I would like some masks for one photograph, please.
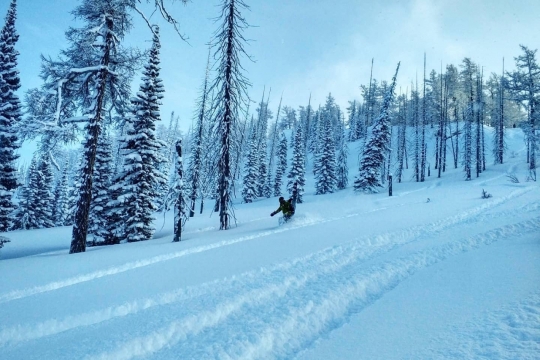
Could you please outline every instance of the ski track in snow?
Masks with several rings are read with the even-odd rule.
[[[158,263],[175,259],[186,256],[240,243],[283,232],[305,227],[331,222],[362,215],[372,212],[386,209],[389,207],[384,207],[366,212],[348,214],[347,216],[324,219],[304,219],[304,222],[298,222],[276,229],[264,231],[252,235],[244,236],[234,239],[226,240],[203,246],[196,247],[164,255],[161,255],[150,258],[127,263],[120,266],[114,266],[107,269],[96,271],[62,280],[52,282],[44,285],[18,290],[14,290],[4,294],[0,294],[0,304],[3,303],[37,294],[55,290],[104,277],[109,276]],[[472,209],[461,214],[462,218],[464,219],[475,215],[492,207],[502,204],[535,188],[536,187],[528,187],[516,190],[506,196],[487,202],[481,206]],[[399,204],[395,204],[392,206],[399,206]]]
[[[497,311],[489,312],[457,329],[453,327],[448,330],[453,336],[439,336],[431,340],[435,348],[441,343],[445,344],[444,350],[429,350],[409,356],[407,359],[415,360],[428,359],[446,359],[450,360],[465,359],[486,359],[509,360],[517,359],[524,360],[537,360],[540,356],[540,293],[534,293],[524,300],[506,307]],[[452,339],[450,344],[448,339]]]
[[[266,284],[261,278],[267,279],[271,273],[278,280],[277,289],[282,278],[290,278],[290,273],[301,272],[308,265],[314,268],[313,272],[302,275],[311,279],[323,276],[328,272],[335,272],[338,267],[343,267],[354,261],[358,262],[370,259],[413,241],[432,238],[442,231],[452,228],[460,224],[483,221],[489,218],[506,217],[516,213],[516,210],[501,211],[491,214],[484,213],[516,197],[524,194],[531,189],[526,188],[512,192],[507,197],[486,202],[480,206],[446,219],[437,221],[429,225],[418,226],[407,229],[379,235],[374,237],[355,240],[348,244],[329,248],[294,260],[257,271],[252,271],[227,279],[214,281],[195,287],[186,287],[151,298],[132,301],[117,306],[67,317],[63,319],[52,319],[32,325],[19,325],[9,328],[0,330],[0,347],[11,344],[55,334],[79,327],[92,325],[116,318],[140,312],[153,307],[169,304],[218,292],[220,288],[235,289],[234,293],[238,293],[247,287],[252,288],[258,284]],[[529,212],[536,211],[540,206],[537,202],[522,206],[522,210]],[[128,270],[130,263],[116,269]],[[350,214],[345,217],[357,216],[361,214]],[[291,279],[291,284],[300,281]],[[287,231],[289,228],[277,229]],[[334,221],[340,218],[326,220]]]
[[[258,359],[263,358],[289,359],[303,349],[309,347],[315,340],[346,323],[351,316],[361,311],[418,271],[465,252],[470,251],[506,238],[514,238],[540,229],[540,216],[533,219],[496,228],[475,236],[417,252],[397,260],[389,261],[366,270],[362,268],[363,263],[355,252],[343,252],[336,254],[322,270],[318,261],[303,265],[303,272],[284,278],[274,276],[260,289],[251,289],[231,299],[227,297],[213,309],[200,312],[172,322],[146,335],[120,343],[117,348],[86,358],[100,360],[113,359],[118,360],[155,355],[159,357],[158,351],[166,349],[174,352],[175,356],[182,358]],[[227,339],[226,343],[209,345],[208,339]],[[173,347],[181,342],[182,347]],[[269,324],[268,315],[273,320]],[[220,333],[219,338],[212,333]]]
[[[294,229],[321,223],[309,221],[308,222],[294,226],[260,232],[256,234],[241,237],[234,239],[221,241],[216,243],[184,250],[165,255],[161,255],[150,258],[127,263],[120,266],[116,266],[63,280],[52,282],[45,285],[19,290],[16,290],[0,295],[0,304],[22,298],[37,294],[55,290],[104,277],[117,274],[162,262],[167,261],[202,252],[251,240]]]

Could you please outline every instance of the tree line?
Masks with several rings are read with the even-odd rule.
[[[492,151],[495,164],[503,164],[506,156],[505,130],[518,123],[526,135],[528,179],[536,182],[536,152],[538,148],[537,102],[540,97],[540,74],[535,51],[521,45],[522,54],[515,58],[516,70],[484,75],[482,66],[466,58],[459,64],[427,72],[425,60],[422,80],[396,91],[399,64],[391,81],[378,81],[371,76],[367,85],[360,86],[361,97],[342,110],[330,93],[323,104],[312,107],[310,95],[306,104],[296,109],[282,104],[282,96],[275,113],[270,107],[271,91],[264,91],[259,102],[252,101],[248,93],[251,84],[243,72],[242,61],[249,61],[244,33],[248,25],[242,13],[250,8],[241,0],[225,0],[221,2],[218,27],[211,42],[192,127],[186,135],[179,130],[178,117],[172,113],[167,127],[161,119],[160,106],[165,90],[160,75],[160,28],[148,23],[153,45],[147,50],[123,47],[123,40],[133,25],[133,15],[139,12],[135,0],[82,0],[72,13],[84,25],[66,30],[67,47],[55,59],[42,56],[42,86],[27,91],[21,103],[17,94],[20,84],[17,62],[16,0],[12,0],[0,36],[0,231],[73,225],[70,253],[84,252],[87,246],[108,245],[152,239],[156,211],[174,211],[175,242],[181,240],[182,227],[190,217],[203,213],[206,201],[211,203],[210,210],[219,213],[220,229],[229,229],[236,221],[232,200],[237,198],[246,203],[295,191],[297,204],[303,202],[307,169],[312,169],[316,195],[328,194],[349,187],[348,160],[351,144],[358,144],[358,169],[352,186],[356,192],[375,193],[384,188],[392,174],[402,183],[405,169],[413,169],[413,181],[422,182],[432,173],[441,178],[449,167],[462,167],[465,181],[478,177],[487,168],[486,151]],[[24,140],[38,140],[39,146],[28,168],[17,168],[17,151]],[[178,30],[178,24],[169,14],[162,1],[155,0],[156,9]],[[141,69],[139,90],[131,94],[131,84]],[[485,128],[493,128],[493,144],[485,144]],[[435,148],[427,148],[429,133],[435,137]],[[74,149],[65,146],[81,141],[82,145]],[[188,157],[184,168],[183,153]]]

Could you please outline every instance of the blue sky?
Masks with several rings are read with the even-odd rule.
[[[422,72],[423,54],[427,53],[428,70],[452,63],[458,65],[466,55],[483,66],[485,72],[500,72],[504,56],[507,70],[514,66],[513,57],[520,54],[519,43],[534,49],[539,48],[540,23],[536,17],[540,12],[540,0],[414,0],[408,1],[384,0],[245,0],[252,10],[244,15],[252,27],[245,32],[246,37],[253,40],[246,49],[256,62],[245,61],[248,79],[254,84],[249,93],[253,99],[259,100],[264,86],[273,88],[269,104],[275,111],[282,91],[284,104],[295,107],[306,104],[311,92],[313,106],[323,102],[330,91],[340,105],[345,106],[347,101],[360,97],[359,84],[368,84],[371,59],[374,58],[374,77],[379,80],[389,80],[399,60],[401,65],[398,83],[404,88]],[[162,26],[162,76],[166,90],[162,108],[162,118],[167,122],[173,109],[181,118],[183,130],[190,126],[195,104],[204,74],[207,52],[207,44],[217,25],[211,20],[218,14],[218,0],[192,0],[186,7],[180,3],[168,1],[170,12],[181,22],[183,31],[189,38],[189,44],[180,40],[176,33],[155,14],[150,20]],[[66,47],[64,32],[74,22],[70,12],[79,2],[72,0],[19,0],[18,27],[20,39],[17,47],[20,53],[19,62],[23,91],[29,88],[39,86],[40,54],[57,56],[59,49]],[[129,44],[148,48],[151,36],[145,24],[134,14],[135,28],[126,40]],[[0,10],[4,15],[10,1],[2,0]]]

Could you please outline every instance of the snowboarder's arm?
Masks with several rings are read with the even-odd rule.
[[[282,208],[280,204],[280,207],[275,211],[271,213],[271,216],[273,216],[280,212],[281,210],[282,212]]]

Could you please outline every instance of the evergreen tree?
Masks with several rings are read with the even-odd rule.
[[[497,164],[503,164],[505,148],[505,142],[504,109],[504,90],[505,86],[504,84],[505,80],[504,73],[504,59],[503,62],[503,68],[502,75],[498,81],[496,76],[493,77],[494,89],[492,93],[492,124],[494,127],[493,147],[494,163]],[[493,98],[496,98],[495,102]]]
[[[221,6],[221,13],[220,17],[222,24],[216,32],[213,42],[213,46],[216,50],[214,56],[218,61],[216,72],[216,78],[211,88],[215,91],[214,117],[217,123],[220,145],[220,151],[218,165],[218,194],[220,217],[220,230],[230,229],[232,212],[231,206],[231,183],[233,174],[231,170],[231,161],[233,137],[233,130],[238,120],[241,108],[246,106],[248,80],[243,74],[240,59],[241,54],[246,55],[244,48],[245,39],[241,33],[249,26],[241,14],[241,10],[249,8],[242,0],[223,0]]]
[[[354,128],[355,130],[356,124],[356,117],[357,109],[356,100],[353,101],[349,101],[350,106],[346,108],[346,109],[348,113],[348,125],[349,131],[348,135],[349,135],[348,141],[354,141],[356,140],[354,135],[355,133]]]
[[[58,180],[55,188],[54,195],[55,200],[54,201],[53,212],[52,216],[55,226],[63,226],[68,225],[67,220],[69,208],[68,209],[69,203],[69,191],[68,187],[69,175],[69,163],[70,162],[66,161],[61,176]]]
[[[19,204],[13,215],[13,219],[12,230],[22,230],[38,228],[37,220],[34,211],[33,202],[36,195],[35,194],[37,183],[38,172],[37,167],[37,156],[34,154],[26,175],[25,182],[21,188],[19,195]]]
[[[274,122],[274,126],[272,130],[270,135],[271,141],[269,155],[268,153],[269,158],[267,175],[265,189],[268,190],[269,188],[269,193],[264,193],[268,197],[272,196],[272,192],[275,192],[275,182],[276,181],[272,182],[272,174],[274,166],[274,162],[276,157],[276,148],[279,147],[275,144],[279,141],[277,139],[278,135],[278,131],[279,117],[281,110],[282,98],[281,96],[276,117],[276,121]],[[282,174],[283,176],[284,170]],[[280,183],[281,185],[281,178]]]
[[[343,127],[342,135],[339,144],[338,154],[337,161],[337,169],[336,173],[337,179],[337,189],[341,190],[346,188],[348,184],[348,165],[347,161],[348,155],[348,144],[345,140],[345,130]]]
[[[508,79],[508,89],[512,98],[525,106],[527,110],[527,124],[524,129],[527,137],[528,152],[529,174],[528,178],[536,182],[536,152],[538,149],[538,139],[536,134],[538,125],[538,99],[540,92],[540,67],[537,62],[536,57],[537,50],[532,50],[520,44],[523,54],[515,58],[517,70],[512,73],[507,73]]]
[[[37,180],[35,189],[35,196],[32,201],[34,205],[34,215],[36,219],[38,227],[36,228],[47,228],[54,227],[52,208],[54,205],[54,196],[53,192],[54,180],[54,176],[52,168],[50,155],[48,154],[41,154],[38,161],[37,172]]]
[[[400,64],[398,64],[395,75],[384,99],[380,114],[374,124],[373,129],[364,149],[361,157],[359,174],[355,181],[354,186],[355,191],[360,192],[373,193],[377,192],[382,185],[380,177],[381,167],[389,150],[390,140],[390,128],[391,124],[389,110],[393,98],[396,80]]]
[[[159,76],[159,50],[160,46],[157,31],[155,31],[152,47],[150,51],[149,61],[144,70],[141,84],[137,96],[132,99],[132,115],[129,120],[130,125],[127,130],[127,136],[124,149],[124,173],[122,177],[124,183],[122,196],[127,208],[127,218],[125,222],[125,236],[128,242],[147,240],[152,237],[154,230],[152,213],[157,210],[155,203],[157,185],[167,181],[163,175],[156,167],[160,160],[158,153],[165,144],[156,139],[155,132],[156,122],[160,120],[159,107],[164,92],[162,82]]]
[[[71,184],[68,188],[68,214],[66,220],[66,225],[73,225],[75,221],[75,214],[77,206],[78,196],[79,198],[78,191],[80,187],[80,184],[76,175],[75,171],[78,175],[79,171],[74,166],[70,175]]]
[[[170,180],[171,176],[170,172],[171,164],[171,160],[169,154],[169,146],[168,139],[161,136],[156,131],[156,138],[161,141],[162,141],[163,145],[157,153],[157,157],[156,166],[157,170],[161,173],[166,181],[157,183],[155,191],[156,192],[156,196],[154,201],[158,211],[166,211],[167,209],[166,203],[167,197],[170,191]]]
[[[90,209],[89,224],[88,232],[93,235],[93,246],[105,244],[109,233],[109,213],[110,209],[108,205],[110,201],[110,189],[113,165],[112,144],[108,135],[103,131],[99,136],[96,155],[96,162],[94,170],[92,191],[93,197]]]
[[[485,168],[484,166],[484,162],[483,129],[483,113],[484,109],[483,94],[482,85],[483,81],[482,76],[477,70],[476,77],[476,97],[475,101],[476,117],[476,147],[475,151],[476,157],[476,174],[478,178],[480,174]]]
[[[257,140],[256,127],[252,127],[252,132],[250,136],[250,148],[245,167],[244,173],[242,194],[242,198],[245,203],[251,203],[258,195],[257,191],[259,187],[258,185],[259,177],[258,170],[259,172],[259,150],[257,146]]]
[[[271,186],[267,179],[269,172],[267,165],[269,162],[267,159],[268,138],[267,134],[268,130],[268,123],[272,116],[268,108],[268,100],[265,104],[263,101],[260,105],[259,118],[257,123],[258,131],[258,135],[257,137],[258,143],[257,147],[258,151],[258,173],[257,171],[258,179],[257,195],[260,197],[265,197],[269,198],[271,195]]]
[[[319,132],[320,134],[317,157],[314,169],[315,179],[316,195],[331,193],[335,191],[337,185],[336,166],[336,160],[334,134],[335,123],[338,116],[337,110],[334,101],[333,97],[329,95],[323,111],[322,118],[319,123]]]
[[[81,84],[78,90],[82,96],[84,117],[88,120],[85,131],[86,137],[83,147],[84,151],[81,168],[79,197],[77,202],[70,253],[76,253],[85,251],[89,212],[92,198],[92,180],[96,155],[98,138],[104,120],[106,106],[113,105],[120,114],[125,113],[129,88],[129,84],[125,82],[129,76],[123,76],[121,64],[125,65],[128,60],[125,52],[120,49],[119,42],[131,27],[131,19],[128,15],[129,5],[128,1],[84,0],[73,13],[75,17],[84,21],[85,25],[80,29],[72,29],[66,34],[73,46],[64,53],[66,58],[65,65],[69,69],[56,83],[65,83],[67,87],[58,89],[59,100],[68,95],[61,92]]]
[[[53,227],[54,223],[52,217],[52,208],[54,204],[54,196],[52,190],[54,178],[50,162],[50,157],[46,154],[37,154],[36,152],[29,166],[26,183],[21,190],[19,206],[14,215],[13,229],[37,229],[49,227]]]
[[[283,179],[287,166],[287,150],[288,148],[287,139],[283,131],[280,135],[280,138],[277,149],[277,163],[275,179],[274,184],[274,196],[281,196],[282,192],[281,191]]]
[[[464,119],[465,123],[464,128],[464,145],[463,162],[465,174],[465,180],[472,180],[472,143],[473,141],[472,126],[474,119],[474,104],[473,81],[473,74],[476,70],[475,66],[469,58],[465,58],[462,65],[463,69],[461,74],[468,102]]]
[[[398,99],[399,108],[398,109],[398,133],[397,156],[397,166],[395,174],[396,174],[398,182],[401,183],[402,179],[405,158],[406,156],[406,134],[407,126],[406,122],[407,106],[407,101],[406,95],[401,95]]]
[[[425,182],[426,162],[427,156],[426,149],[427,145],[425,141],[425,132],[427,123],[426,112],[427,108],[426,97],[426,56],[424,53],[424,67],[423,86],[422,109],[421,131],[420,152],[421,156],[420,157],[420,181]]]
[[[438,178],[441,178],[441,173],[446,171],[447,155],[447,136],[448,120],[449,98],[449,83],[448,68],[445,74],[440,76],[440,94],[439,98],[440,102],[439,107],[440,112],[438,117],[439,119],[439,127],[437,132],[439,141],[437,149],[438,157],[436,163],[436,167],[438,170]]]
[[[125,237],[126,214],[129,204],[124,199],[123,195],[124,187],[123,174],[119,173],[112,178],[111,185],[108,192],[108,196],[109,200],[106,205],[108,210],[106,214],[108,221],[106,225],[105,245],[110,245],[119,244]]]
[[[446,69],[445,84],[448,101],[448,127],[450,134],[449,138],[450,138],[453,157],[454,169],[458,168],[460,150],[459,143],[460,134],[461,132],[459,128],[459,102],[457,99],[459,80],[459,70],[453,65],[448,65]],[[455,123],[455,129],[452,128],[452,117]]]
[[[305,157],[306,165],[307,161],[309,146],[309,138],[312,131],[312,122],[313,110],[311,106],[311,94],[306,108],[300,106],[300,122],[303,129],[303,137]]]
[[[319,123],[321,119],[321,110],[319,105],[319,109],[313,113],[311,124],[308,131],[308,134],[304,134],[304,131],[302,131],[302,136],[308,135],[308,139],[306,141],[306,154],[309,152],[313,154],[313,161],[315,162],[317,158],[316,154],[318,150],[317,148],[319,143],[318,141],[320,133],[319,130]],[[307,158],[306,160],[306,169],[307,167]]]
[[[208,80],[210,69],[208,57],[205,77],[199,100],[197,105],[198,109],[196,128],[194,133],[193,144],[189,161],[188,170],[189,177],[188,182],[190,186],[190,197],[189,216],[193,218],[195,211],[195,203],[197,196],[200,192],[201,188],[201,181],[203,166],[203,141],[205,121],[207,114],[206,114],[208,90]]]
[[[289,180],[287,184],[287,189],[289,193],[291,193],[296,182],[297,186],[297,195],[298,193],[297,203],[302,203],[303,199],[302,199],[304,191],[305,179],[305,162],[306,164],[305,156],[306,152],[305,151],[302,128],[301,124],[297,124],[296,128],[294,131],[294,137],[292,142],[293,150],[291,164],[291,168],[287,176]]]
[[[182,147],[182,142],[180,138],[176,143],[176,151],[177,155],[176,168],[177,174],[176,181],[174,189],[175,197],[175,203],[174,210],[175,208],[174,229],[174,237],[173,242],[178,242],[181,240],[181,236],[182,228],[188,218],[187,209],[187,204],[185,198],[185,192],[183,178],[183,170]]]
[[[16,12],[16,0],[12,0],[6,17],[5,24],[0,33],[0,232],[6,232],[11,226],[10,214],[15,210],[15,205],[13,202],[13,192],[19,185],[17,178],[17,170],[15,161],[19,157],[16,153],[19,146],[19,141],[16,128],[21,118],[21,105],[18,97],[16,93],[20,86],[20,82],[19,73],[17,69],[17,59],[18,53],[14,46],[19,38],[15,28]]]
[[[363,135],[363,127],[364,123],[362,119],[361,107],[360,103],[355,100],[353,102],[349,101],[350,106],[347,109],[349,116],[349,126],[348,141],[352,142],[360,139]]]

